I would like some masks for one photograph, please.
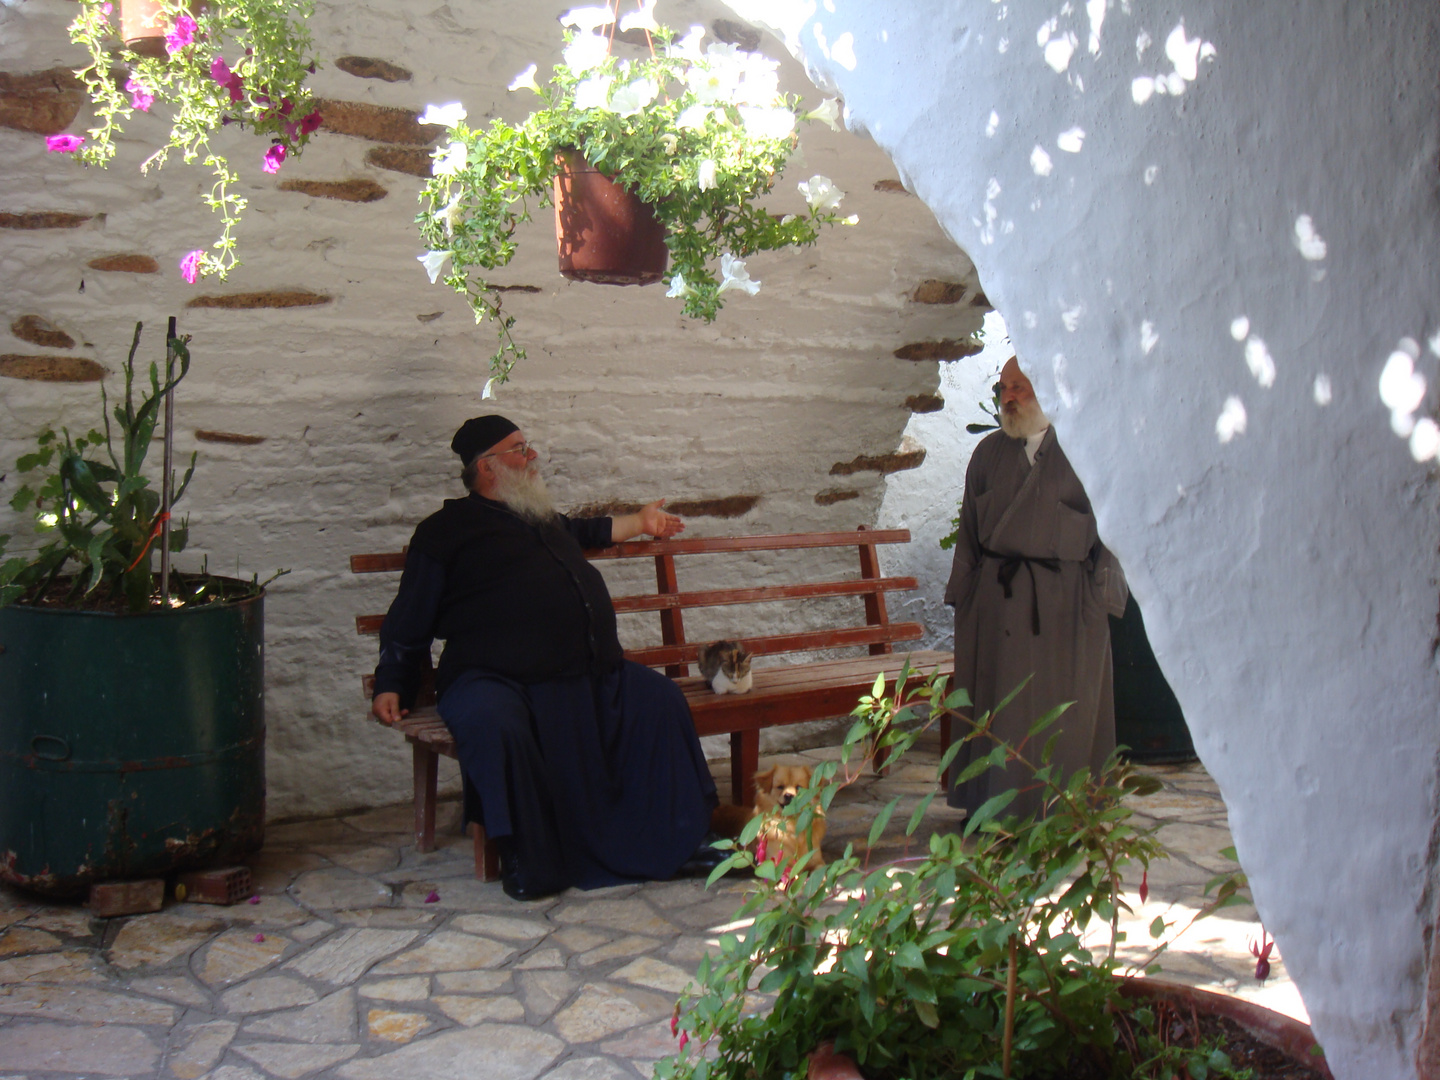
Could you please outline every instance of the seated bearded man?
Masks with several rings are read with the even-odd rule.
[[[683,522],[655,502],[628,516],[572,519],[556,512],[536,465],[536,452],[513,422],[494,414],[466,421],[450,444],[461,459],[468,496],[448,501],[414,530],[399,590],[383,623],[372,710],[390,724],[408,711],[428,664],[432,639],[446,641],[435,677],[439,713],[454,736],[466,786],[466,820],[479,821],[500,847],[503,888],[513,898],[533,900],[575,885],[583,889],[711,871],[727,854],[708,846],[710,813],[718,798],[683,695],[671,679],[623,658],[607,585],[582,552],[645,534],[663,539],[683,530]]]

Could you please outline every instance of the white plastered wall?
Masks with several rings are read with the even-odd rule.
[[[1000,0],[776,4],[731,0],[738,13],[774,26],[807,61],[816,80],[843,93],[852,127],[870,133],[973,261],[1097,507],[1101,533],[1124,561],[1158,656],[1182,703],[1202,759],[1220,784],[1259,909],[1301,991],[1336,1075],[1347,1080],[1410,1077],[1421,1016],[1437,750],[1435,463],[1418,463],[1389,415],[1408,381],[1397,377],[1381,403],[1381,374],[1414,368],[1433,384],[1440,341],[1437,281],[1437,56],[1440,10],[1429,4]],[[1408,420],[1434,413],[1433,391]]]

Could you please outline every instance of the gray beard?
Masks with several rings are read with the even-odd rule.
[[[1037,402],[1029,402],[1012,412],[1008,412],[1002,409],[1000,416],[1001,427],[1005,434],[1015,439],[1023,439],[1044,432],[1050,423]]]
[[[556,509],[542,477],[532,469],[516,471],[502,465],[495,470],[494,498],[527,522],[538,525],[551,523],[556,515]]]

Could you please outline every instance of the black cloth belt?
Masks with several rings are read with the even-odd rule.
[[[1046,570],[1057,573],[1060,569],[1060,560],[1053,558],[1046,558],[1001,554],[982,547],[981,552],[983,557],[998,560],[1000,564],[996,578],[1004,590],[1004,596],[1007,600],[1013,597],[1012,582],[1022,565],[1028,570],[1032,584],[1032,634],[1039,637],[1041,630],[1040,618],[1034,570],[1037,565]]]

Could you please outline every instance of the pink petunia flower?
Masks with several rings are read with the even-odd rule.
[[[432,889],[425,898],[424,903],[430,904],[431,903],[438,903],[440,899],[438,892]]]
[[[248,903],[253,905],[260,904],[261,900],[260,896],[257,894],[249,898]],[[197,262],[200,252],[196,252],[192,252],[191,254],[197,256]],[[182,265],[183,268],[183,262]]]
[[[101,8],[102,13],[108,17],[111,13],[113,9],[113,5],[108,2],[102,5]]]
[[[133,107],[143,112],[148,111],[154,102],[154,94],[141,82],[131,75],[125,85],[125,90],[131,94],[131,100]]]
[[[85,141],[85,137],[68,134],[47,135],[46,142],[47,151],[53,153],[68,153],[78,151]]]
[[[262,171],[271,174],[277,173],[287,156],[287,147],[282,143],[278,143],[271,146],[264,156],[264,161],[262,165]]]
[[[182,276],[188,284],[194,284],[197,280],[203,253],[203,249],[197,249],[186,254],[180,262],[179,266]],[[251,897],[251,903],[259,903],[259,896]]]
[[[173,28],[165,37],[167,53],[173,55],[193,42],[196,29],[198,25],[192,16],[182,13],[177,19]]]
[[[262,943],[265,941],[265,937],[263,933],[257,933],[253,938],[254,943]]]
[[[323,122],[321,114],[318,110],[310,113],[301,119],[300,126],[301,135],[309,135],[319,128]]]
[[[222,86],[227,86],[233,74],[223,56],[216,56],[212,62],[210,70],[210,74],[213,81]]]

